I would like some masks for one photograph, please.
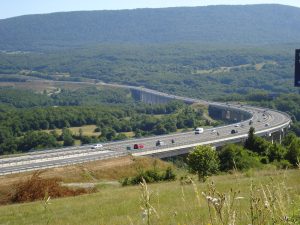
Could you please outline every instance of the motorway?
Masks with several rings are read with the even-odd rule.
[[[114,142],[102,143],[103,147],[98,149],[92,149],[92,145],[74,147],[32,152],[19,156],[13,156],[5,158],[0,158],[0,175],[4,175],[29,171],[56,167],[112,158],[124,156],[130,154],[137,156],[153,155],[164,152],[168,152],[183,149],[187,149],[198,145],[209,144],[217,146],[230,142],[238,142],[246,138],[250,127],[249,123],[250,119],[234,124],[207,129],[201,134],[195,134],[195,132],[188,132],[134,139]],[[195,102],[205,104],[211,104],[221,106],[225,106],[228,108],[235,108],[249,112],[252,116],[251,120],[253,121],[252,125],[255,129],[257,134],[261,136],[265,135],[269,135],[273,132],[282,130],[284,128],[288,127],[291,121],[289,116],[284,113],[273,110],[259,108],[257,107],[211,102],[171,95],[144,88],[140,88],[142,90],[176,99],[182,100],[186,102]],[[133,144],[144,144],[144,149],[133,149]],[[118,85],[118,87],[139,89],[138,87],[134,87]],[[157,140],[162,140],[163,146],[156,146]],[[234,128],[239,133],[230,134]],[[132,150],[127,150],[129,146]],[[173,144],[172,139],[175,141]]]

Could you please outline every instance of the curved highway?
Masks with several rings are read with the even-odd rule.
[[[139,90],[157,95],[163,96],[172,99],[176,99],[191,103],[198,103],[237,109],[245,111],[251,114],[253,118],[237,123],[208,129],[204,129],[204,132],[200,134],[195,134],[195,131],[158,136],[106,143],[102,143],[103,147],[94,149],[89,145],[74,147],[49,150],[28,153],[20,156],[13,156],[0,159],[0,175],[10,174],[41,169],[57,167],[104,159],[124,156],[130,154],[138,156],[166,154],[172,156],[172,153],[176,154],[188,152],[189,148],[199,145],[208,144],[215,146],[219,146],[225,143],[232,143],[241,141],[246,139],[250,126],[254,127],[258,136],[269,135],[274,132],[279,131],[283,131],[284,128],[288,127],[291,121],[290,117],[286,114],[278,111],[249,106],[219,103],[171,95],[145,88],[128,86],[124,85],[108,84],[100,83],[103,85]],[[142,149],[133,149],[134,144],[144,145]],[[156,146],[157,140],[161,140],[161,146]],[[232,134],[231,130],[237,130],[237,133]]]

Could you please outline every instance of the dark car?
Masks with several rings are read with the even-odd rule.
[[[239,133],[238,132],[238,130],[233,129],[232,131],[231,129],[231,134]]]

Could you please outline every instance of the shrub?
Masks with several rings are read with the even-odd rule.
[[[277,161],[278,160],[272,162],[272,164],[276,166],[277,169],[287,169],[292,167],[292,164],[287,160],[283,160]]]
[[[288,152],[287,150],[286,158],[289,162],[295,166],[297,165],[298,161],[299,159],[300,161],[300,138],[295,138],[297,139],[294,139],[288,147]]]
[[[241,146],[233,144],[229,144],[224,146],[219,153],[219,157],[221,162],[220,165],[220,169],[223,171],[228,171],[233,169],[244,170],[251,168],[254,168],[262,166],[261,165],[257,154],[245,149]]]
[[[219,169],[220,163],[218,156],[216,152],[212,147],[208,146],[199,146],[195,147],[193,152],[192,152],[188,155],[187,162],[191,172],[197,174],[198,176],[199,181],[201,180],[204,182],[206,179],[206,177],[211,175],[217,173]]]
[[[94,129],[94,132],[101,132],[101,131],[100,127],[98,127]]]
[[[14,191],[10,197],[11,202],[28,202],[37,200],[41,200],[47,195],[53,197],[51,198],[70,196],[75,196],[81,194],[89,192],[85,189],[78,189],[74,190],[64,187],[59,184],[60,180],[56,178],[46,179],[40,177],[40,173],[36,171],[31,178],[23,182],[18,183]]]
[[[244,147],[249,150],[257,153],[261,155],[265,155],[269,152],[269,148],[271,147],[269,142],[265,140],[261,137],[259,137],[254,134],[255,130],[253,127],[251,127],[248,134],[248,137],[244,144]]]
[[[176,178],[176,176],[171,167],[169,167],[162,173],[160,173],[155,169],[144,171],[140,171],[139,174],[134,177],[131,178],[127,177],[122,180],[121,181],[122,186],[132,185],[136,185],[142,183],[144,179],[147,183],[152,183],[162,181],[168,181],[175,180]]]
[[[176,175],[173,171],[171,167],[168,167],[165,172],[164,179],[165,180],[169,180],[167,181],[171,180],[175,180],[176,179]]]
[[[268,154],[269,161],[272,162],[276,160],[276,161],[280,161],[284,159],[287,153],[287,152],[286,148],[281,145],[277,143],[274,143],[270,148]]]

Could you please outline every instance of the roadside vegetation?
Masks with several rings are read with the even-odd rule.
[[[211,120],[207,115],[207,109],[198,105],[190,106],[178,101],[171,102],[167,104],[155,105],[148,105],[134,101],[126,91],[110,89],[104,91],[91,88],[80,89],[73,91],[62,91],[54,96],[40,95],[27,91],[19,91],[15,89],[7,88],[1,89],[0,87],[0,93],[2,89],[2,104],[4,106],[0,112],[0,154],[6,154],[18,152],[27,152],[31,150],[60,147],[65,146],[71,146],[75,144],[85,144],[108,141],[121,140],[132,136],[136,137],[166,134],[180,130],[191,129],[197,126],[213,126],[221,123]],[[85,127],[94,127],[94,130],[85,131]],[[122,100],[124,94],[129,95],[126,99]],[[26,100],[22,100],[25,93],[27,97]],[[102,101],[98,100],[105,97],[106,101]],[[95,98],[95,94],[100,96]],[[89,98],[89,102],[84,100]],[[76,126],[77,132],[74,131]]]

